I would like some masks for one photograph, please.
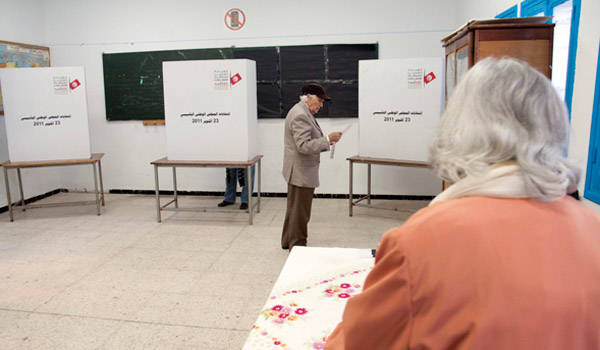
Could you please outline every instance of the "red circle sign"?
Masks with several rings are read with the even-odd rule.
[[[245,14],[239,9],[235,8],[228,10],[225,16],[225,23],[227,27],[231,30],[235,30],[233,31],[239,30],[244,26],[246,19]]]

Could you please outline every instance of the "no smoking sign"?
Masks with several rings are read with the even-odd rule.
[[[224,19],[226,25],[228,29],[235,31],[239,30],[245,25],[246,17],[243,11],[237,8],[233,8],[228,11],[227,12]]]

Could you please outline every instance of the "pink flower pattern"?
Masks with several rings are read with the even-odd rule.
[[[299,308],[295,310],[295,313],[299,315],[303,315],[307,313],[308,311],[304,308]]]
[[[328,337],[328,335],[326,335],[316,339],[314,338],[313,338],[310,343],[305,343],[305,345],[308,345],[310,349],[317,350],[323,350],[325,347],[326,342]]]
[[[273,348],[284,350],[289,349],[293,342],[292,339],[283,340],[282,338],[275,336],[280,330],[286,329],[300,319],[306,319],[306,314],[310,314],[310,309],[308,309],[286,299],[297,296],[310,290],[316,288],[315,292],[322,291],[321,295],[335,300],[344,302],[349,298],[359,293],[362,289],[362,285],[354,282],[350,284],[348,280],[354,279],[354,275],[363,274],[372,269],[374,267],[353,270],[324,279],[319,280],[302,288],[291,289],[278,294],[271,295],[269,299],[273,304],[260,312],[267,323],[259,322],[252,327],[257,334],[267,339]],[[325,346],[327,338],[329,334],[325,333],[320,337],[313,338],[308,342],[304,343],[305,348],[316,350],[323,350]],[[276,327],[267,331],[269,324]],[[287,343],[287,341],[292,341],[292,343]],[[283,326],[287,328],[280,328]]]
[[[288,306],[284,306],[279,304],[267,309],[263,310],[261,313],[266,320],[272,319],[272,323],[280,325],[296,321],[299,316],[305,315],[309,311],[305,308],[300,307],[295,303],[291,302]]]
[[[354,286],[348,283],[342,283],[338,285],[331,285],[323,291],[325,297],[331,298],[336,296],[341,299],[347,299],[353,296],[358,291],[354,288],[360,288],[360,285],[356,284]]]
[[[259,335],[270,338],[273,342],[273,345],[280,347],[284,349],[287,347],[287,344],[280,339],[281,338],[274,337],[266,331],[265,330],[261,330]],[[260,331],[258,330],[262,328],[261,327],[256,325],[253,325],[252,330],[255,331]]]

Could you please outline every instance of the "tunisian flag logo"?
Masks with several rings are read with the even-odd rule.
[[[69,85],[71,90],[73,90],[80,86],[81,84],[76,78],[73,82],[72,80]]]
[[[231,80],[231,85],[235,85],[237,83],[242,80],[242,78],[239,73],[236,73],[235,75],[231,77],[230,82]]]
[[[426,85],[436,79],[435,73],[431,72],[424,76],[424,81]]]

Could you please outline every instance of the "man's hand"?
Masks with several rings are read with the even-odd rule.
[[[328,137],[330,141],[330,143],[334,143],[338,142],[341,138],[342,134],[342,132],[333,132],[329,134]]]

